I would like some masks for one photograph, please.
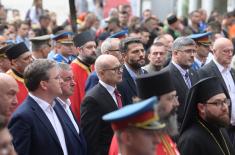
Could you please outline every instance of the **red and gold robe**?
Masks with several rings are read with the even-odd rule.
[[[7,74],[12,76],[16,81],[18,85],[19,91],[17,94],[17,97],[18,103],[17,107],[22,103],[27,96],[28,95],[28,91],[24,83],[24,79],[16,74],[12,69],[11,69],[7,71]]]
[[[176,146],[176,145],[167,134],[163,134],[161,137],[161,143],[157,144],[156,149],[156,155],[180,155],[180,154]],[[118,155],[118,144],[116,136],[113,136],[113,137],[110,147],[109,151],[109,155]]]
[[[75,59],[71,64],[71,66],[74,76],[74,80],[76,83],[75,87],[74,88],[74,92],[72,96],[70,98],[71,102],[71,106],[72,110],[74,113],[78,121],[80,121],[80,107],[83,97],[84,99],[85,93],[85,84],[88,77],[92,70],[92,67],[89,67],[81,62],[79,59]]]

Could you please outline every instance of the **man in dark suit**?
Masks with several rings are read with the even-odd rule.
[[[116,57],[109,55],[102,55],[97,58],[95,65],[95,69],[99,78],[99,83],[89,91],[87,93],[81,105],[81,127],[87,142],[88,155],[107,155],[112,138],[113,132],[110,124],[102,120],[102,116],[107,113],[118,109],[122,104],[121,97],[116,88],[117,83],[121,82],[122,78],[122,66]]]
[[[25,84],[29,91],[29,95],[18,109],[14,112],[12,117],[9,123],[9,129],[13,137],[13,144],[18,154],[19,155],[71,155],[80,154],[70,149],[74,143],[69,143],[71,142],[70,138],[71,136],[67,126],[63,121],[58,111],[54,110],[53,107],[55,104],[54,99],[62,93],[61,86],[61,82],[59,72],[59,70],[55,61],[43,59],[36,60],[25,69],[24,76]]]
[[[215,76],[219,78],[222,85],[225,89],[231,100],[231,126],[229,130],[230,137],[234,147],[235,149],[235,81],[234,83],[235,77],[235,72],[230,66],[232,59],[233,54],[233,50],[234,48],[232,43],[229,39],[225,38],[220,38],[215,41],[215,42],[213,46],[213,51],[214,57],[212,61],[199,70],[199,74],[200,78],[208,77],[211,76]]]
[[[194,61],[194,55],[196,51],[196,46],[195,42],[191,39],[186,37],[178,37],[174,42],[172,48],[172,60],[171,62],[165,69],[170,71],[171,75],[171,77],[175,86],[178,97],[179,102],[178,113],[177,111],[178,117],[178,121],[181,125],[184,112],[185,102],[186,97],[190,87],[197,82],[198,78],[198,76],[196,72],[190,69],[191,66]]]
[[[136,38],[132,38],[130,37],[122,40],[120,44],[120,51],[122,52],[124,60],[123,75],[123,81],[118,85],[118,89],[122,95],[123,105],[127,105],[133,103],[132,98],[138,95],[137,94],[137,93],[135,80],[137,76],[142,74],[147,73],[146,71],[141,68],[142,67],[145,65],[144,47],[140,39]]]
[[[76,152],[81,155],[86,155],[87,150],[86,149],[86,142],[82,132],[76,119],[70,108],[71,103],[69,97],[73,94],[74,90],[75,82],[73,78],[73,73],[71,68],[69,64],[63,63],[59,63],[60,72],[60,76],[62,81],[61,85],[62,93],[59,97],[56,98],[56,104],[54,107],[54,108],[60,115],[62,119],[66,124],[68,126],[69,132],[71,132],[70,136],[72,137],[68,138],[68,140],[71,140],[71,143],[75,144],[68,147],[69,152],[70,150]]]

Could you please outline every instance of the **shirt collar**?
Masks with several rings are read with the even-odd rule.
[[[172,60],[172,64],[175,65],[175,66],[180,72],[184,77],[187,71],[188,73],[188,69],[186,70],[184,69],[173,61]]]
[[[127,70],[134,81],[136,80],[137,76],[137,74],[133,71],[132,70],[126,63],[124,64]],[[141,67],[140,70],[140,74],[144,74],[144,71]]]
[[[33,95],[34,94],[29,93],[29,96],[33,98],[39,105],[42,109],[43,111],[47,111],[46,110],[54,107],[55,105],[55,104],[54,100],[51,106],[49,103],[42,99]]]
[[[194,60],[198,65],[200,68],[202,66],[202,62],[197,58],[195,56]]]
[[[107,91],[111,94],[113,94],[116,88],[103,82],[104,81],[99,80],[99,83],[106,88]]]
[[[64,101],[58,97],[56,98],[63,107],[70,107],[71,103],[69,99],[68,99],[65,101]]]
[[[231,65],[230,64],[228,68],[226,68],[220,64],[219,63],[214,57],[213,60],[216,65],[221,73],[223,72],[227,72],[228,70],[228,73],[231,69]]]

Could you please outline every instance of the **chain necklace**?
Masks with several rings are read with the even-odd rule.
[[[223,154],[226,155],[224,151],[221,146],[212,132],[199,120],[198,121],[202,126],[203,127],[204,127],[214,140],[219,147]],[[230,151],[229,150],[226,142],[219,128],[220,135],[222,136],[222,138],[224,143],[226,147],[228,154],[231,155]]]

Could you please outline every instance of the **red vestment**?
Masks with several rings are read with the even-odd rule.
[[[176,146],[176,145],[167,134],[165,134],[161,136],[161,143],[157,144],[156,149],[156,155],[180,155],[180,154]],[[116,136],[113,136],[113,137],[110,147],[109,151],[109,155],[118,155],[118,144]]]
[[[74,92],[72,96],[70,98],[71,102],[71,106],[72,110],[74,113],[78,121],[80,121],[80,107],[83,97],[84,99],[85,93],[85,84],[88,77],[92,70],[91,67],[89,67],[82,63],[79,59],[75,59],[71,64],[71,66],[74,76],[74,80],[76,83],[75,87],[74,88]]]
[[[24,83],[24,79],[15,74],[13,70],[12,71],[11,69],[7,71],[7,74],[13,77],[16,81],[18,85],[19,91],[17,94],[17,98],[18,102],[17,107],[22,103],[27,96],[28,95],[28,91]]]

